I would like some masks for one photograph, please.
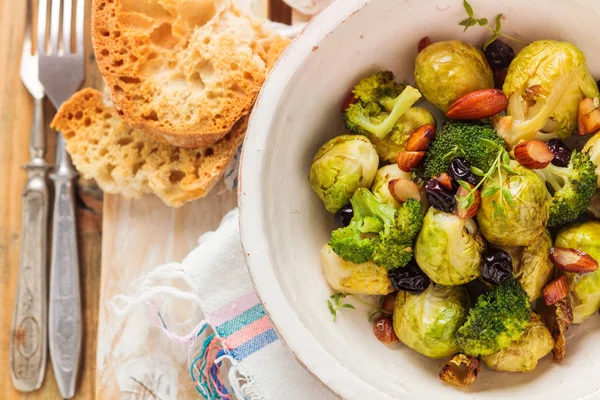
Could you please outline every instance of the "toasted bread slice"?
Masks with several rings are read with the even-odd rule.
[[[228,133],[236,122],[250,110],[266,77],[267,72],[290,41],[267,29],[258,19],[244,13],[227,0],[94,0],[92,32],[95,54],[107,87],[115,106],[125,121],[156,139],[178,146],[187,147],[205,146],[214,143]]]
[[[153,193],[162,199],[167,205],[177,207],[189,201],[205,196],[219,180],[224,170],[234,157],[244,137],[248,117],[244,117],[236,123],[231,131],[217,143],[207,147],[192,149],[181,148],[159,142],[145,135],[122,120],[113,108],[104,104],[102,94],[95,89],[84,89],[74,95],[61,106],[52,123],[53,128],[62,132],[67,142],[67,149],[77,170],[87,179],[95,179],[104,192],[122,195],[129,198],[138,198],[144,193]]]

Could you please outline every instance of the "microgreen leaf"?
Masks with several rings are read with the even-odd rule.
[[[504,188],[503,187],[502,193],[505,200],[511,207],[512,205],[513,207],[514,203],[512,195],[508,189]]]
[[[488,19],[486,18],[480,18],[482,19],[478,19],[477,22],[479,25],[480,26],[484,26],[488,24]]]
[[[465,181],[461,180],[459,180],[457,181],[460,186],[467,190],[471,190],[471,188],[470,184]]]
[[[471,166],[470,169],[472,173],[476,175],[481,177],[485,176],[485,173],[480,169],[474,166]]]
[[[330,311],[330,312],[334,313],[335,311],[334,312],[334,307],[331,301],[329,300],[327,300],[328,307]]]
[[[491,140],[486,138],[482,138],[481,141],[484,145],[486,147],[489,149],[496,150],[497,150],[502,147],[501,146],[495,142]]]
[[[506,215],[504,213],[504,209],[501,205],[494,201],[493,202],[493,206],[494,210],[493,215],[494,217]]]
[[[501,166],[507,173],[515,175],[519,175],[519,173],[508,165],[502,164]]]
[[[481,195],[484,197],[489,197],[493,196],[499,191],[499,187],[495,186],[490,186],[483,191]]]
[[[494,31],[499,35],[502,28],[502,22],[503,14],[498,14],[496,17],[496,25]]]
[[[463,5],[469,17],[473,17],[474,13],[472,6],[469,4],[467,0],[463,0]]]
[[[502,160],[504,165],[506,165],[510,164],[510,157],[508,153],[509,152],[504,151],[502,154]]]
[[[343,304],[342,306],[343,308],[356,309],[355,306],[354,306],[351,304]]]

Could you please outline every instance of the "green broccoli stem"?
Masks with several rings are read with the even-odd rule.
[[[540,177],[551,185],[555,192],[561,190],[570,180],[576,176],[575,172],[568,168],[562,167],[557,166],[553,164],[549,164],[548,166],[540,170],[534,170]]]
[[[380,139],[384,139],[392,130],[394,126],[401,116],[421,98],[421,93],[416,89],[411,86],[407,86],[405,89],[399,96],[392,100],[386,100],[384,106],[389,109],[391,106],[391,111],[384,121],[377,125],[376,129],[371,132]]]

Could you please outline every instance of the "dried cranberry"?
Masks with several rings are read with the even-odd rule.
[[[514,51],[509,45],[504,42],[500,40],[496,40],[488,45],[484,52],[484,53],[489,64],[493,70],[509,68],[508,67],[515,57]]]
[[[427,196],[430,205],[439,210],[450,213],[454,210],[455,206],[455,201],[454,194],[443,186],[440,182],[435,179],[431,179],[426,182],[424,186],[424,190]]]
[[[481,178],[475,175],[471,170],[471,164],[465,159],[461,157],[456,157],[458,158],[453,159],[450,165],[449,171],[449,175],[456,181],[462,180],[476,186],[480,181]]]
[[[567,167],[570,161],[571,154],[571,150],[565,145],[565,143],[558,139],[552,139],[546,143],[547,145],[554,155],[554,159],[552,160],[552,164],[561,167]]]
[[[414,260],[412,260],[404,267],[400,267],[392,269],[388,271],[388,277],[392,285],[395,290],[400,290],[415,294],[421,293],[426,290],[430,283],[429,277],[422,271]]]
[[[493,72],[494,76],[495,88],[501,90],[502,90],[505,81],[507,76],[507,70],[505,69],[501,69],[499,70],[494,70]]]
[[[482,274],[482,278],[487,282],[494,284],[499,284],[513,275],[513,267],[512,260],[509,254],[503,250],[499,249],[487,249],[484,255]]]
[[[353,217],[353,211],[352,206],[349,204],[343,207],[339,211],[335,213],[334,218],[334,222],[335,220],[336,224],[342,227],[345,227],[349,225],[351,220]]]

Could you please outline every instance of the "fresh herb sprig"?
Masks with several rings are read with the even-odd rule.
[[[525,44],[526,43],[514,37],[508,35],[501,32],[503,14],[498,14],[495,19],[495,28],[490,27],[487,18],[478,18],[474,16],[474,12],[472,7],[467,0],[463,0],[463,6],[468,16],[469,17],[459,23],[459,25],[464,26],[464,32],[466,32],[469,27],[477,25],[485,28],[493,34],[483,45],[483,50],[484,50],[499,37],[503,37],[507,39],[518,43]]]
[[[496,158],[487,172],[483,171],[477,167],[471,166],[471,171],[476,175],[482,178],[478,184],[472,188],[470,184],[462,180],[458,180],[459,185],[468,191],[466,195],[460,197],[456,196],[457,206],[460,209],[467,210],[472,206],[475,200],[475,193],[486,181],[496,179],[496,184],[487,187],[481,194],[482,197],[492,197],[501,190],[500,202],[493,201],[494,217],[499,216],[506,216],[504,205],[508,203],[509,207],[514,205],[514,200],[509,190],[503,186],[504,180],[502,169],[509,175],[520,175],[510,165],[510,156],[504,147],[488,139],[481,139],[482,143],[487,147],[498,152]]]
[[[336,321],[338,312],[343,308],[352,309],[356,309],[354,305],[348,303],[344,303],[343,300],[348,296],[365,305],[373,310],[368,319],[370,323],[376,315],[381,314],[391,314],[380,307],[383,300],[382,296],[379,306],[371,304],[361,299],[356,295],[341,293],[333,293],[327,301],[328,307],[330,312],[333,316],[333,321]]]

